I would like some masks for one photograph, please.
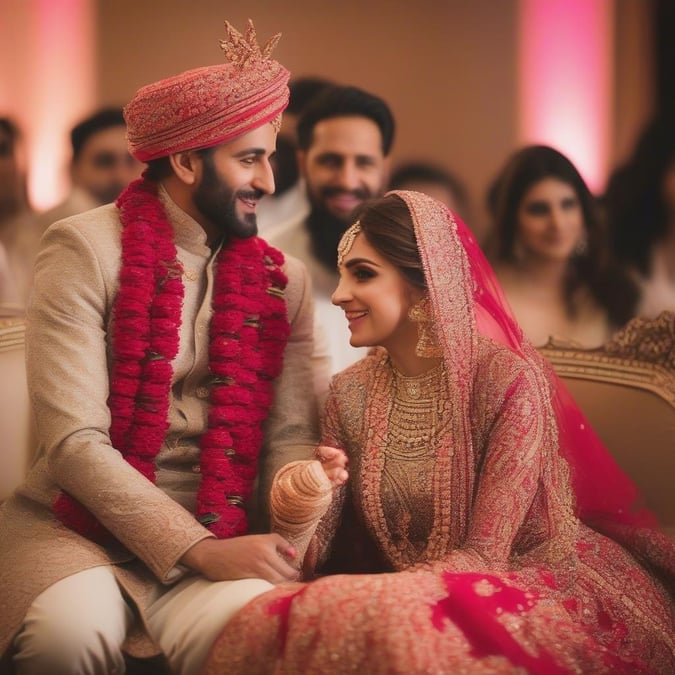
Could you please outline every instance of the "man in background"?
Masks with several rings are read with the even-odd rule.
[[[342,310],[332,305],[330,298],[338,283],[337,262],[337,246],[343,234],[351,223],[351,212],[364,200],[382,195],[386,187],[390,154],[395,132],[395,122],[388,104],[380,97],[352,86],[334,86],[322,92],[307,106],[298,123],[298,162],[310,207],[308,216],[288,222],[270,236],[270,242],[283,251],[301,259],[306,265],[312,278],[316,305],[317,346],[322,343],[333,359],[333,373],[341,370],[361,357],[365,350],[350,347],[348,326]]]
[[[410,190],[424,193],[443,203],[458,214],[463,220],[470,222],[468,192],[464,183],[457,175],[444,167],[432,162],[422,161],[414,161],[401,164],[394,168],[390,176],[388,190]]]
[[[122,110],[118,108],[104,108],[87,117],[72,128],[70,135],[70,140],[72,155],[70,166],[71,190],[65,200],[38,216],[36,222],[39,230],[43,231],[53,223],[62,219],[114,201],[128,184],[140,175],[143,165],[129,153],[126,140],[126,127]]]
[[[272,164],[276,188],[274,194],[263,197],[258,208],[258,227],[262,236],[270,236],[275,228],[290,221],[305,218],[309,211],[305,185],[300,175],[297,156],[297,124],[300,116],[312,99],[333,85],[326,79],[315,77],[303,77],[291,80],[289,84],[289,104],[283,116],[281,129],[277,138],[276,151],[272,158]]]
[[[0,306],[5,313],[22,313],[31,285],[33,264],[39,241],[39,234],[33,222],[34,215],[31,209],[27,195],[26,170],[22,146],[22,136],[16,123],[8,117],[0,117]]]

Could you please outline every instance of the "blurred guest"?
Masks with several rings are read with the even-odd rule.
[[[0,117],[0,223],[4,224],[29,209],[26,187],[26,172],[23,164],[20,146],[21,136],[19,129],[15,122],[7,117]]]
[[[630,319],[638,292],[627,277],[611,263],[603,229],[599,221],[596,202],[578,171],[566,156],[549,146],[528,146],[515,153],[508,161],[491,189],[488,199],[493,218],[492,231],[487,246],[497,274],[520,325],[529,339],[536,345],[543,345],[552,336],[590,347],[602,345],[614,330]]]
[[[18,308],[24,306],[30,289],[33,264],[39,241],[39,235],[32,222],[32,213],[27,196],[26,185],[26,173],[21,144],[21,135],[18,127],[10,118],[2,117],[0,121],[0,302],[5,308],[9,307]]]
[[[292,219],[302,219],[310,212],[304,182],[301,177],[297,161],[297,122],[304,109],[315,96],[332,85],[328,80],[316,77],[303,77],[292,80],[289,84],[290,96],[289,105],[282,117],[282,125],[277,139],[276,152],[271,159],[275,182],[275,194],[264,196],[258,207],[258,229],[263,236],[268,236],[273,228]]]
[[[393,170],[389,182],[389,190],[408,190],[421,192],[430,196],[441,202],[457,213],[464,221],[469,220],[469,207],[468,194],[464,183],[455,174],[436,164],[425,162],[407,162],[400,165]]]
[[[386,185],[388,161],[395,130],[394,118],[387,103],[377,96],[352,86],[335,86],[327,89],[312,99],[298,121],[299,167],[306,186],[306,194],[311,206],[309,215],[284,224],[269,237],[270,243],[285,252],[299,258],[306,264],[313,281],[318,349],[327,348],[332,358],[334,372],[343,369],[363,356],[363,350],[350,347],[348,325],[343,311],[330,302],[339,279],[337,268],[337,246],[343,234],[352,222],[352,211],[365,200],[383,194]]]
[[[675,310],[675,121],[658,117],[644,129],[630,159],[611,176],[605,196],[605,203],[613,250],[618,260],[627,266],[640,288],[641,295],[636,314],[653,318],[663,310]]]
[[[70,172],[72,187],[71,191],[64,201],[38,216],[37,221],[39,227],[43,231],[56,221],[114,201],[130,182],[141,175],[142,164],[132,157],[127,148],[125,122],[121,108],[104,108],[83,120],[73,127],[70,134],[72,153]]]
[[[20,297],[12,271],[10,267],[9,261],[5,246],[0,241],[0,315],[5,308],[18,309],[21,305]]]

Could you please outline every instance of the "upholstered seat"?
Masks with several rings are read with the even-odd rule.
[[[1,503],[23,479],[31,451],[32,437],[30,422],[30,410],[26,379],[25,360],[25,320],[21,315],[4,316],[0,312],[0,495]]]
[[[615,459],[641,490],[647,504],[657,515],[666,529],[675,535],[675,312],[664,312],[655,320],[634,319],[601,348],[590,350],[582,349],[552,340],[540,350],[550,361]]]

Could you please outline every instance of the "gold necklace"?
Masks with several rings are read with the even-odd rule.
[[[422,398],[429,399],[435,399],[440,393],[442,389],[442,384],[445,372],[443,360],[438,365],[427,371],[419,375],[406,376],[402,373],[390,362],[395,388],[395,397],[403,401],[417,401]]]

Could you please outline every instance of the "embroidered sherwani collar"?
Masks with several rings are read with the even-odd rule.
[[[198,255],[210,257],[213,251],[207,244],[207,236],[205,231],[199,223],[176,204],[161,182],[158,187],[158,197],[164,208],[169,222],[174,230],[174,243],[178,247]]]

